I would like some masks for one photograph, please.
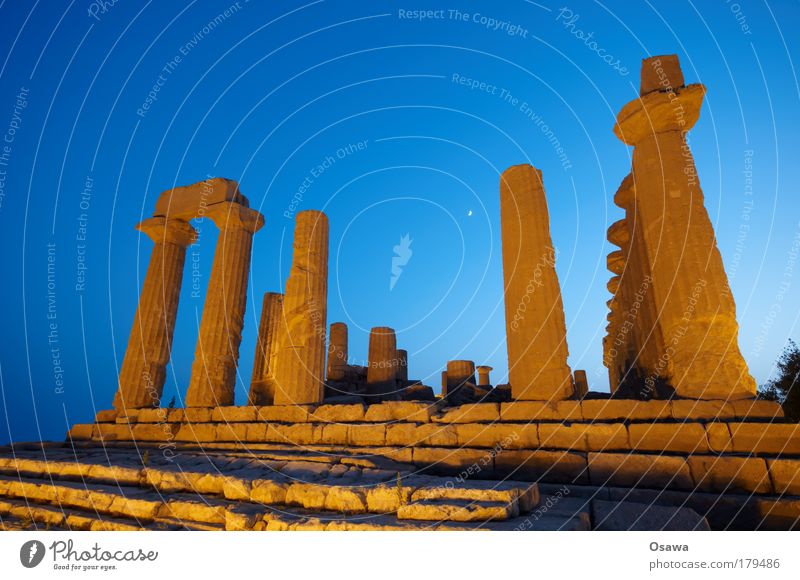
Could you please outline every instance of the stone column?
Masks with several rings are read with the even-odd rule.
[[[509,376],[513,397],[519,400],[558,400],[570,398],[573,392],[572,375],[567,363],[566,328],[560,289],[555,269],[555,253],[550,237],[548,210],[540,171],[529,165],[516,165],[502,173],[500,184],[501,233],[505,292],[505,305]]]
[[[698,119],[705,92],[703,85],[696,84],[685,86],[677,57],[673,55],[645,59],[642,66],[641,97],[627,104],[618,116],[614,132],[626,144],[634,146],[633,159],[634,190],[638,233],[644,244],[653,281],[652,290],[664,347],[653,374],[667,379],[680,397],[705,399],[737,399],[754,397],[756,385],[739,350],[735,308],[711,223],[703,203],[703,196],[692,155],[685,136]]]
[[[585,370],[575,370],[574,374],[575,394],[577,399],[583,399],[587,394],[589,389],[588,384],[587,376]]]
[[[205,301],[189,386],[186,397],[186,407],[204,407],[229,406],[233,404],[237,365],[246,304],[247,286],[251,259],[252,237],[263,225],[264,220],[260,213],[234,202],[221,202],[208,207],[205,215],[213,221],[220,230]]]
[[[166,377],[166,366],[169,360],[185,260],[186,247],[196,240],[196,231],[187,222],[159,217],[146,220],[135,226],[155,242],[141,292],[137,309],[119,376],[119,388],[114,398],[114,408],[121,412],[127,409],[159,406]]]
[[[308,210],[297,213],[294,237],[292,266],[286,285],[279,347],[276,357],[276,405],[294,405],[319,403],[323,401],[326,357],[327,300],[329,223],[326,215],[321,211]]]
[[[408,355],[407,350],[401,349],[396,350],[397,372],[397,379],[402,387],[406,386],[408,382]]]
[[[475,384],[475,366],[473,361],[465,360],[454,360],[447,363],[447,383],[448,393],[452,392],[457,388],[466,383],[470,383]]]
[[[272,405],[274,401],[275,390],[274,379],[274,356],[282,313],[283,294],[269,292],[264,294],[262,309],[249,396],[249,404],[254,405]]]
[[[330,332],[327,363],[327,369],[326,376],[328,381],[344,381],[347,368],[348,354],[348,329],[346,324],[342,322],[337,322],[330,325]]]
[[[443,396],[447,394],[447,371],[441,371],[441,386],[442,394]]]
[[[397,353],[395,332],[392,328],[384,327],[373,327],[370,332],[369,343],[367,382],[368,394],[382,396],[392,394],[396,389],[397,367]]]
[[[482,365],[476,368],[478,375],[478,386],[491,387],[490,373],[494,368],[490,366]]]

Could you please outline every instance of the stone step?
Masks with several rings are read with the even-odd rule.
[[[504,521],[519,515],[519,511],[515,503],[478,501],[474,500],[432,499],[425,499],[401,505],[397,512],[397,519],[402,520],[423,520],[435,522],[447,521],[458,522],[477,522]]]

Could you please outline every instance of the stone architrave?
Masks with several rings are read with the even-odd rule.
[[[397,360],[396,335],[394,329],[387,327],[375,327],[371,329],[369,340],[367,381],[367,391],[369,395],[384,396],[392,394],[396,389],[396,383],[398,367]]]
[[[490,366],[483,365],[475,367],[478,375],[478,386],[491,387],[490,373],[494,368]]]
[[[186,407],[209,407],[233,405],[236,374],[245,310],[253,234],[263,226],[264,220],[260,213],[234,202],[221,202],[208,207],[205,213],[220,230],[205,301],[189,386],[186,397]]]
[[[348,363],[348,329],[346,323],[340,322],[335,322],[330,325],[329,340],[326,375],[328,381],[341,381],[345,379]]]
[[[756,385],[738,348],[738,328],[734,304],[712,226],[703,202],[703,196],[693,158],[685,136],[698,120],[706,88],[699,84],[685,86],[677,57],[672,55],[644,59],[642,67],[641,97],[625,105],[618,116],[614,132],[625,143],[633,146],[633,169],[637,236],[642,240],[653,282],[652,293],[664,347],[656,367],[649,370],[653,381],[655,377],[667,378],[678,396],[701,399],[738,399],[755,397]]]
[[[329,226],[327,216],[321,211],[307,210],[297,213],[294,237],[292,264],[285,292],[279,344],[276,354],[276,405],[295,405],[319,403],[323,401],[326,360],[328,257]]]
[[[396,378],[402,387],[406,386],[408,382],[408,354],[406,349],[399,349],[396,351],[397,371],[397,376]]]
[[[186,247],[196,240],[196,231],[187,223],[180,220],[155,217],[146,220],[135,226],[155,243],[151,256],[119,376],[119,388],[114,398],[114,408],[121,412],[130,409],[159,406],[166,377],[166,366],[169,360],[185,260]]]
[[[264,294],[259,328],[249,395],[249,404],[259,406],[270,405],[274,404],[275,389],[273,373],[274,373],[274,359],[275,351],[282,313],[283,295],[279,293],[268,292]]]
[[[500,197],[502,248],[505,289],[506,332],[509,364],[509,376],[513,398],[520,400],[558,400],[570,398],[573,393],[572,374],[567,363],[568,351],[566,339],[566,328],[560,289],[555,269],[556,253],[551,241],[548,212],[541,172],[530,165],[512,166],[502,174],[500,181]]]

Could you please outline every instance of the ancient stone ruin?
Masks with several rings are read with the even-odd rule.
[[[94,423],[74,425],[64,443],[19,444],[0,453],[0,515],[3,527],[66,529],[391,530],[422,529],[573,530],[602,529],[791,529],[800,519],[800,436],[797,425],[785,422],[778,404],[755,399],[755,383],[739,350],[735,308],[685,135],[699,117],[705,86],[685,84],[676,56],[659,56],[643,61],[640,97],[622,107],[614,133],[633,149],[633,164],[613,199],[626,215],[608,228],[608,240],[619,248],[608,255],[610,301],[603,348],[612,394],[592,393],[585,370],[570,370],[564,314],[542,172],[527,164],[510,167],[499,178],[509,384],[492,385],[491,367],[468,360],[443,361],[441,394],[409,376],[410,352],[398,347],[395,330],[379,325],[370,331],[368,365],[349,363],[347,324],[327,321],[328,218],[318,210],[297,213],[291,270],[284,290],[264,294],[247,405],[234,406],[234,387],[244,317],[252,238],[265,222],[230,179],[213,179],[162,193],[153,216],[136,226],[155,242],[122,366],[113,409],[99,412]],[[161,397],[175,324],[186,250],[197,236],[189,221],[200,216],[210,217],[220,230],[184,408],[162,407]]]

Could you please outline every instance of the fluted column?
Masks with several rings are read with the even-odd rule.
[[[169,360],[185,260],[186,247],[196,240],[196,231],[187,222],[161,217],[148,219],[135,226],[155,242],[141,292],[137,309],[119,376],[119,388],[114,398],[114,407],[119,411],[152,406],[158,408],[166,377],[166,366]]]
[[[368,357],[367,388],[368,394],[382,396],[392,394],[396,389],[397,365],[396,333],[392,328],[384,327],[373,327],[370,332]]]
[[[274,375],[274,354],[282,314],[283,294],[269,292],[264,295],[253,368],[249,397],[250,405],[273,405],[275,393]]]
[[[348,329],[346,324],[342,322],[337,322],[330,325],[328,352],[326,376],[328,381],[340,381],[344,380],[347,368],[348,354]]]
[[[293,249],[293,260],[285,292],[279,344],[276,356],[276,405],[308,404],[322,402],[324,394],[327,312],[328,253],[329,226],[327,217],[320,211],[308,210],[297,213]]]
[[[739,350],[735,308],[711,223],[703,203],[703,196],[692,155],[685,136],[698,119],[705,91],[702,84],[685,85],[676,56],[663,56],[644,60],[642,67],[642,96],[626,105],[618,116],[615,134],[628,145],[633,145],[633,168],[637,223],[648,256],[653,282],[652,291],[665,348],[653,374],[666,378],[679,396],[706,399],[733,399],[754,397],[756,385]]]
[[[572,377],[567,361],[566,327],[560,289],[555,269],[555,250],[552,245],[547,205],[540,171],[527,164],[510,167],[502,175],[500,181],[501,228],[505,297],[506,328],[510,383],[513,397],[522,400],[557,400],[570,398],[573,392]]]
[[[447,381],[448,393],[452,393],[456,389],[466,383],[470,383],[475,384],[475,366],[473,361],[467,360],[453,360],[447,362]]]
[[[478,375],[478,386],[491,387],[490,373],[494,368],[490,366],[482,365],[475,368]]]
[[[186,406],[194,407],[228,406],[233,404],[236,374],[246,303],[247,283],[249,274],[253,234],[263,226],[263,217],[256,211],[233,202],[222,202],[208,207],[205,215],[212,220],[220,230],[205,301],[189,386],[186,397]]]

